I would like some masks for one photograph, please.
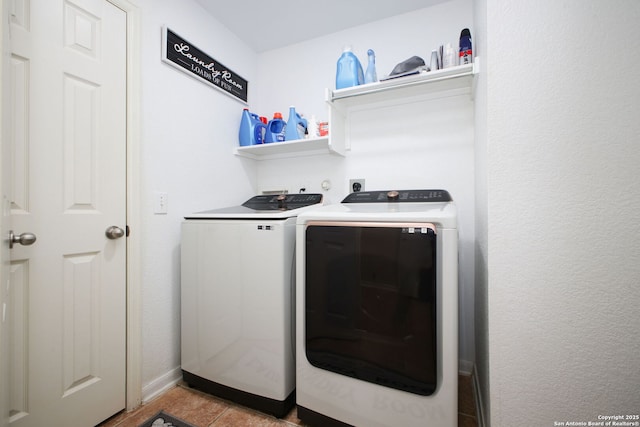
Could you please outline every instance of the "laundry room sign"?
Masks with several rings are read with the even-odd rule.
[[[232,96],[246,104],[248,91],[248,82],[243,78],[184,39],[168,28],[164,26],[163,33],[162,60],[166,63]]]

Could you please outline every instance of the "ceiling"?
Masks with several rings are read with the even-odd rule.
[[[231,1],[209,0],[195,0],[231,31],[258,53],[308,40],[342,30],[441,3],[448,0],[321,0],[317,1],[305,0],[282,0],[275,2],[264,0],[241,0]]]

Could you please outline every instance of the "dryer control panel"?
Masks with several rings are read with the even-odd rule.
[[[440,189],[422,189],[420,190],[401,190],[379,191],[355,192],[348,195],[341,203],[387,203],[406,202],[421,203],[448,202],[453,201],[448,191]]]
[[[258,195],[253,197],[241,205],[245,207],[256,210],[292,210],[316,204],[321,203],[323,198],[322,194],[312,193],[301,193],[297,194],[260,195]]]

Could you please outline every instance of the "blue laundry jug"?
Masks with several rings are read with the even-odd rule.
[[[239,132],[239,142],[240,146],[249,146],[263,143],[266,130],[266,126],[260,119],[258,115],[251,113],[247,108],[243,109]]]
[[[264,142],[267,143],[276,142],[280,142],[285,140],[285,131],[287,124],[282,118],[282,114],[279,112],[275,112],[273,119],[269,121],[267,125],[266,134]]]
[[[288,117],[285,133],[285,141],[303,139],[305,135],[307,127],[307,120],[303,118],[298,114],[297,114],[294,106],[289,107],[289,119]]]
[[[340,57],[337,62],[336,77],[336,89],[340,89],[360,85],[364,83],[364,76],[363,69],[360,62],[349,46],[347,46]]]

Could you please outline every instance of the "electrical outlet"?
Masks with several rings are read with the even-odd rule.
[[[364,191],[365,189],[365,181],[364,177],[359,179],[350,179],[349,184],[349,192],[357,192]]]

